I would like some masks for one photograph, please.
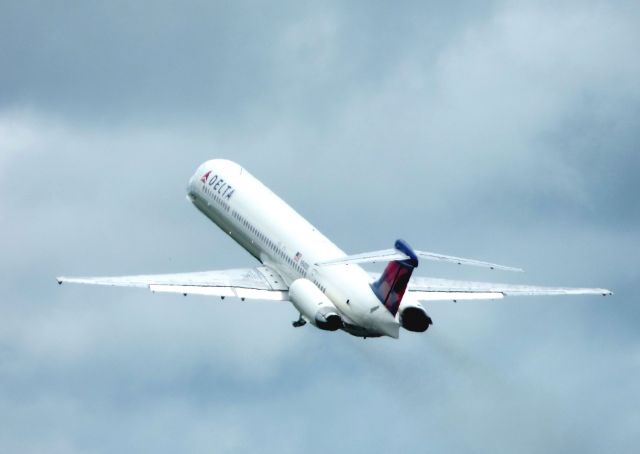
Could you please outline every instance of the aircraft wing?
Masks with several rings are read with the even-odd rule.
[[[457,301],[462,300],[500,299],[506,296],[532,296],[555,295],[573,295],[596,294],[605,296],[613,294],[610,290],[601,288],[544,287],[525,285],[449,280],[445,279],[422,277],[411,277],[407,289],[416,299],[424,301],[451,300]]]
[[[255,299],[284,301],[288,300],[288,287],[279,274],[269,267],[263,266],[253,268],[171,274],[151,275],[140,275],[109,277],[56,277],[59,284],[68,283],[147,288],[153,292],[191,294]]]

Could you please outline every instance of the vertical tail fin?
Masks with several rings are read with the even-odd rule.
[[[413,270],[418,266],[418,258],[410,246],[405,241],[398,239],[395,243],[394,248],[410,257],[400,261],[393,261],[389,262],[385,270],[377,281],[371,284],[371,288],[383,305],[395,316],[398,310]]]

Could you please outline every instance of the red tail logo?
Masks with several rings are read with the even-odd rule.
[[[206,183],[211,172],[212,171],[208,171],[201,177],[200,181],[204,183]]]
[[[371,284],[372,289],[378,298],[394,317],[397,313],[401,302],[404,295],[413,271],[418,265],[418,260],[416,254],[407,243],[399,239],[394,246],[396,250],[406,255],[409,258],[402,260],[398,260],[389,262],[384,272],[377,281]]]

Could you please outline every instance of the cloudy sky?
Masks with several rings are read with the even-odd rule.
[[[640,443],[640,309],[637,284],[640,279],[640,5],[633,1],[392,2],[213,2],[209,1],[97,2],[0,1],[0,442],[0,451],[30,453],[199,452],[387,452],[394,450],[464,453],[632,453]],[[349,253],[390,247],[399,236],[418,248],[521,266],[528,272],[517,276],[423,263],[418,271],[422,275],[555,285],[600,286],[614,289],[615,297],[512,298],[501,302],[433,303],[426,308],[436,323],[426,334],[403,333],[401,339],[364,339],[289,325],[298,315],[289,304],[220,302],[214,299],[150,294],[140,290],[55,285],[55,275],[158,273],[252,266],[253,260],[185,201],[185,184],[199,163],[214,156],[235,159],[284,198]]]

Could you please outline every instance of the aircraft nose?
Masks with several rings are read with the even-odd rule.
[[[187,185],[186,190],[188,197],[192,199],[195,193],[197,180],[198,171],[199,169],[198,168],[194,174],[193,174],[189,180]]]

